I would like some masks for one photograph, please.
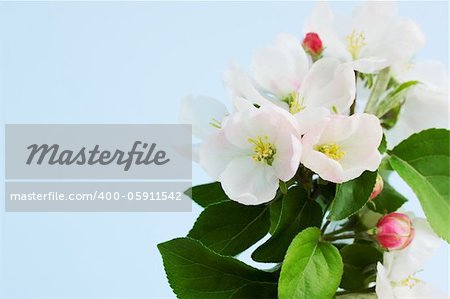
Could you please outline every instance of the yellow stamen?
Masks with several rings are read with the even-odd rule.
[[[258,162],[265,163],[271,166],[273,162],[275,154],[276,154],[276,150],[275,146],[271,143],[269,141],[267,136],[263,137],[259,136],[255,138],[248,138],[248,142],[253,144],[255,145],[253,148],[254,153],[252,157],[254,161]]]
[[[296,114],[305,108],[305,107],[303,104],[304,99],[303,98],[299,96],[297,92],[293,92],[291,93],[282,99],[282,101],[288,104],[289,108],[289,112],[292,114]]]
[[[214,118],[212,118],[210,123],[209,124],[214,127],[220,129],[221,129],[221,122]]]
[[[316,150],[324,154],[330,158],[338,161],[342,159],[345,155],[346,154],[339,145],[338,145],[334,143],[330,144],[325,144],[316,146],[315,149]]]
[[[407,278],[398,282],[393,282],[393,284],[394,286],[409,287],[410,289],[414,287],[418,284],[422,282],[421,280],[411,276],[408,276]]]
[[[350,35],[346,37],[347,41],[347,48],[350,53],[351,53],[352,57],[354,60],[358,58],[363,47],[367,46],[366,45],[364,33],[363,31],[359,31],[353,30],[351,34]]]

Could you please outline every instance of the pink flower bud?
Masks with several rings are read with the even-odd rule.
[[[323,50],[323,46],[322,41],[317,33],[311,32],[307,33],[303,41],[303,46],[307,52],[314,56],[319,55],[320,55]]]
[[[378,174],[377,176],[375,185],[370,196],[370,200],[372,200],[376,198],[382,191],[384,186],[384,182],[382,177]]]
[[[398,212],[394,212],[386,215],[381,218],[377,223],[376,236],[378,243],[384,248],[390,250],[398,250],[406,248],[410,244],[414,237],[415,232],[410,218],[406,215]]]

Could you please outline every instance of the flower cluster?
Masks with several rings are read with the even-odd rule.
[[[211,177],[221,182],[226,194],[233,200],[246,204],[260,204],[274,199],[280,181],[287,182],[294,177],[302,165],[319,175],[322,179],[336,183],[341,183],[358,177],[366,170],[376,171],[381,161],[381,155],[377,149],[382,139],[382,129],[378,117],[365,113],[350,113],[350,107],[355,102],[356,88],[355,71],[351,66],[332,57],[324,57],[313,63],[311,58],[303,48],[302,41],[293,36],[284,34],[277,37],[272,45],[257,52],[253,61],[253,75],[251,79],[241,68],[234,64],[224,75],[226,85],[232,97],[233,111],[229,113],[218,103],[211,100],[207,102],[189,97],[184,100],[182,116],[193,120],[194,128],[212,127],[199,151],[199,162]],[[191,117],[189,111],[197,111],[201,109],[213,116],[209,119]],[[316,42],[303,43],[316,48],[320,37],[315,34]],[[201,107],[194,106],[201,103]],[[219,106],[221,111],[217,112]]]
[[[205,209],[186,238],[168,241],[178,243],[187,252],[189,247],[210,256],[207,260],[200,259],[194,265],[206,263],[205,270],[221,265],[234,274],[240,272],[246,282],[219,280],[203,285],[199,282],[195,286],[177,285],[178,281],[184,274],[175,266],[177,262],[165,254],[165,243],[160,247],[172,287],[179,297],[195,297],[218,289],[229,297],[252,293],[252,297],[273,297],[272,282],[276,287],[279,298],[355,298],[362,293],[382,299],[417,298],[448,298],[415,276],[440,243],[439,236],[449,242],[449,169],[445,165],[449,160],[447,117],[449,109],[447,79],[442,66],[435,62],[415,62],[414,57],[424,43],[424,36],[413,20],[398,17],[393,2],[369,2],[357,6],[351,17],[337,18],[326,4],[319,3],[308,20],[301,35],[279,34],[270,45],[256,51],[252,59],[251,70],[247,71],[233,61],[222,79],[230,97],[229,105],[206,96],[187,96],[182,101],[180,122],[192,124],[193,134],[202,142],[194,147],[193,159],[217,182],[192,188],[188,194]],[[406,200],[387,180],[394,171],[409,184],[421,202],[428,220],[398,211]],[[278,262],[282,270],[271,272],[253,269],[254,273],[247,277],[249,269],[226,258],[236,256],[268,234],[270,238],[253,252],[252,257],[256,262]],[[320,284],[318,272],[329,280]],[[248,284],[259,286],[250,291]],[[211,250],[203,252],[202,245]]]

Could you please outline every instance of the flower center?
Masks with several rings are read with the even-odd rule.
[[[304,99],[303,98],[299,96],[297,92],[293,92],[291,93],[282,99],[282,101],[288,104],[289,108],[289,112],[292,114],[296,114],[298,113],[306,107],[303,104]]]
[[[364,31],[359,31],[353,30],[351,34],[346,37],[347,43],[347,48],[351,55],[352,55],[352,59],[354,60],[358,58],[363,47],[367,45],[365,41]]]
[[[414,287],[418,284],[422,282],[422,281],[414,277],[410,276],[407,277],[407,278],[398,282],[394,282],[392,283],[394,287],[409,287],[410,289]]]
[[[334,143],[332,144],[325,144],[316,146],[315,149],[316,150],[324,154],[330,158],[337,161],[341,160],[345,155],[346,154],[339,145],[338,145]]]
[[[265,163],[271,166],[274,160],[274,157],[276,153],[276,149],[274,145],[268,141],[268,136],[264,136],[264,137],[259,136],[255,138],[248,138],[248,142],[254,145],[253,149],[254,153],[252,156],[253,160],[257,162]]]

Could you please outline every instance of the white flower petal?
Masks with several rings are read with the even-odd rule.
[[[424,38],[423,34],[414,22],[409,19],[398,17],[396,12],[395,3],[389,2],[368,2],[356,8],[353,17],[353,29],[363,34],[365,38],[365,45],[362,49],[358,58],[373,58],[377,57],[387,60],[388,65],[394,66],[409,61],[424,44]],[[365,70],[360,71],[369,71],[365,65]],[[374,70],[373,63],[370,68]]]
[[[192,145],[192,161],[197,162],[195,163],[200,163],[200,159],[199,157],[200,153],[200,149],[202,145],[201,143],[197,143]]]
[[[378,297],[378,299],[395,299],[394,295],[394,291],[392,287],[385,268],[381,263],[378,263],[377,266],[376,290],[376,293]]]
[[[201,147],[202,143],[196,143],[194,144],[183,144],[177,145],[174,147],[177,153],[179,153],[182,157],[193,161],[197,163],[199,163],[199,151]]]
[[[334,18],[334,14],[330,7],[326,2],[321,1],[316,3],[310,15],[305,24],[304,29],[305,33],[311,32],[315,32],[328,29],[332,26]]]
[[[318,144],[322,134],[326,128],[326,124],[330,121],[329,117],[328,119],[323,122],[325,123],[320,123],[320,125],[315,126],[308,130],[306,134],[303,135],[301,140],[303,147],[303,152],[305,153],[309,151],[313,150],[314,146]]]
[[[225,169],[230,161],[235,158],[241,156],[245,154],[236,147],[229,143],[226,138],[223,130],[219,130],[219,131],[212,135],[207,138],[200,148],[199,153],[199,161],[201,165],[204,169],[213,179],[218,180],[219,176]]]
[[[385,68],[390,65],[390,61],[385,58],[378,57],[374,56],[370,57],[364,58],[361,58],[348,63],[353,67],[353,69],[362,73],[365,73],[370,74],[378,72],[380,70]]]
[[[448,115],[450,108],[448,93],[448,75],[445,67],[440,62],[432,61],[424,61],[408,67],[402,70],[397,70],[396,77],[401,82],[412,80],[419,80],[420,83],[410,88],[407,92],[405,102],[401,109],[396,125],[391,129],[386,131],[386,135],[389,147],[393,147],[408,137],[413,134],[429,128],[449,128]],[[403,70],[403,74],[398,72]]]
[[[315,172],[321,177],[326,180],[337,183],[341,183],[355,178],[361,175],[365,170],[369,170],[373,171],[377,169],[381,161],[381,155],[377,150],[382,138],[382,129],[379,120],[375,116],[367,114],[356,114],[351,116],[335,115],[331,116],[329,121],[325,122],[321,130],[315,129],[308,132],[303,136],[302,141],[304,155],[301,160],[304,165]],[[315,150],[315,146],[321,146],[323,145],[330,145],[337,146],[339,150],[343,155],[340,159],[335,160]]]
[[[232,100],[234,111],[249,111],[258,109],[253,105],[253,103],[242,97],[238,96],[234,96],[233,98],[232,96]]]
[[[267,165],[253,161],[251,157],[242,157],[230,161],[225,170],[220,177],[220,181],[225,192],[231,199],[246,205],[258,205],[272,200],[275,196],[279,185],[279,181],[274,172],[273,168]]]
[[[386,131],[386,135],[389,147],[392,147],[399,143],[413,134],[429,128],[449,128],[448,115],[450,108],[449,98],[447,92],[438,91],[430,89],[423,85],[412,87],[412,89],[408,93],[404,104],[401,109],[396,125],[391,129]]]
[[[303,79],[309,68],[309,62],[307,56],[302,47],[300,41],[293,36],[285,34],[277,37],[273,45],[260,50],[255,55],[252,63],[253,77],[259,86],[279,98],[285,97],[291,93],[298,90]]]
[[[232,114],[225,119],[220,130],[205,141],[200,151],[200,162],[204,169],[214,178],[220,181],[225,192],[231,199],[249,205],[259,204],[273,199],[278,188],[279,180],[287,181],[294,176],[298,168],[302,149],[296,121],[290,113],[275,106],[271,105],[239,111]]]
[[[355,93],[356,89],[355,82],[355,75],[353,70],[350,65],[340,63],[339,60],[332,58],[323,58],[314,63],[311,69],[306,76],[302,83],[300,90],[300,96],[304,98],[306,108],[307,107],[325,107],[331,110],[334,106],[339,111],[343,111],[349,108],[355,98]]]
[[[338,59],[343,62],[351,60],[351,56],[346,47],[335,30],[335,25],[336,21],[333,12],[327,3],[321,1],[314,6],[313,10],[304,27],[304,33],[314,32],[317,33],[322,41],[324,48],[323,55],[326,57],[333,57]]]
[[[223,78],[224,84],[231,94],[232,98],[239,98],[248,100],[250,104],[257,104],[261,106],[270,103],[270,101],[262,96],[260,92],[256,88],[253,84],[248,76],[242,68],[236,63],[232,62],[228,70],[224,72]],[[238,106],[237,109],[239,110],[243,109]]]
[[[450,297],[438,289],[422,281],[418,281],[413,287],[407,286],[399,286],[394,289],[395,298],[402,299],[407,299],[405,298],[412,299],[447,299]],[[384,298],[379,298],[382,299]]]
[[[373,171],[377,170],[381,162],[382,158],[379,152],[375,150],[364,152],[364,150],[358,151],[355,150],[351,152],[349,150],[344,157],[340,162],[340,163],[344,170],[344,181],[348,181],[356,178],[360,176],[365,170]]]
[[[356,123],[356,129],[352,131],[352,135],[350,140],[344,144],[352,147],[357,146],[362,144],[366,147],[366,151],[369,148],[378,148],[381,142],[383,133],[381,125],[379,119],[375,116],[370,114],[364,113],[359,114],[355,114],[349,117],[355,123],[351,125],[352,129]]]
[[[292,134],[297,134],[298,130],[298,126],[293,116],[286,111],[274,105],[267,105],[259,108],[260,109],[255,109],[234,113],[232,118],[228,118],[224,127],[223,125],[225,134],[230,142],[240,148],[248,148],[252,147],[248,140],[250,138],[254,138],[258,136],[267,136],[272,137],[277,136],[279,132],[289,132]]]
[[[326,124],[324,129],[320,137],[319,142],[322,144],[334,143],[343,141],[349,139],[352,134],[357,131],[359,124],[358,118],[355,116],[349,117],[342,115],[332,115],[329,122]]]
[[[417,80],[425,84],[429,88],[437,90],[448,91],[448,79],[447,69],[442,62],[438,61],[430,60],[425,61],[421,61],[414,64],[409,63],[405,65],[405,68],[402,73],[397,73],[396,75],[397,79],[401,82],[412,80]]]
[[[375,171],[381,162],[382,157],[378,150],[382,137],[382,128],[378,118],[372,115],[363,113],[364,114],[356,114],[350,118],[355,122],[350,126],[353,128],[357,127],[346,140],[340,142],[339,144],[346,153],[342,160],[340,162],[344,170],[346,181],[360,176],[365,170]]]
[[[322,107],[317,108],[313,107],[311,108],[307,107],[296,114],[294,116],[297,121],[300,135],[302,135],[325,122],[329,120],[329,116],[331,115],[330,110]]]
[[[370,293],[367,294],[363,293],[353,293],[349,294],[339,295],[335,298],[338,299],[377,299],[377,298],[376,294]]]
[[[298,168],[300,163],[300,159],[302,152],[301,142],[300,142],[299,138],[289,132],[280,131],[275,141],[277,154],[276,152],[275,158],[272,165],[275,173],[277,177],[281,180],[286,182],[292,178],[295,174]]]
[[[365,73],[374,73],[388,66],[394,66],[408,62],[423,45],[424,41],[423,35],[415,23],[408,19],[396,17],[397,11],[393,2],[381,2],[369,1],[356,8],[351,18],[339,17],[333,17],[333,15],[325,5],[318,5],[315,9],[305,28],[307,32],[317,32],[321,38],[325,49],[323,53],[325,57],[334,57],[344,62],[355,60],[351,65],[355,70]],[[351,48],[348,39],[352,34],[361,35],[364,39],[363,43],[356,41]]]
[[[389,65],[401,64],[409,61],[423,46],[425,42],[425,38],[424,35],[417,25],[411,19],[397,19],[390,27],[386,33],[378,43],[371,48],[371,54],[374,56],[384,57],[389,61]]]
[[[398,7],[394,1],[365,1],[354,8],[353,14],[355,17],[363,20],[369,18],[392,17],[396,17],[398,11]]]
[[[190,95],[181,99],[181,105],[179,117],[179,123],[192,124],[192,131],[193,135],[201,139],[204,139],[211,134],[216,133],[217,128],[210,124],[213,122],[218,122],[220,123],[228,112],[224,104],[216,100],[216,99],[204,96],[194,96]]]
[[[322,179],[332,182],[337,183],[341,183],[344,181],[344,177],[343,170],[340,164],[336,161],[319,152],[314,150],[310,150],[302,155],[302,164],[306,167],[312,170],[318,174]]]

